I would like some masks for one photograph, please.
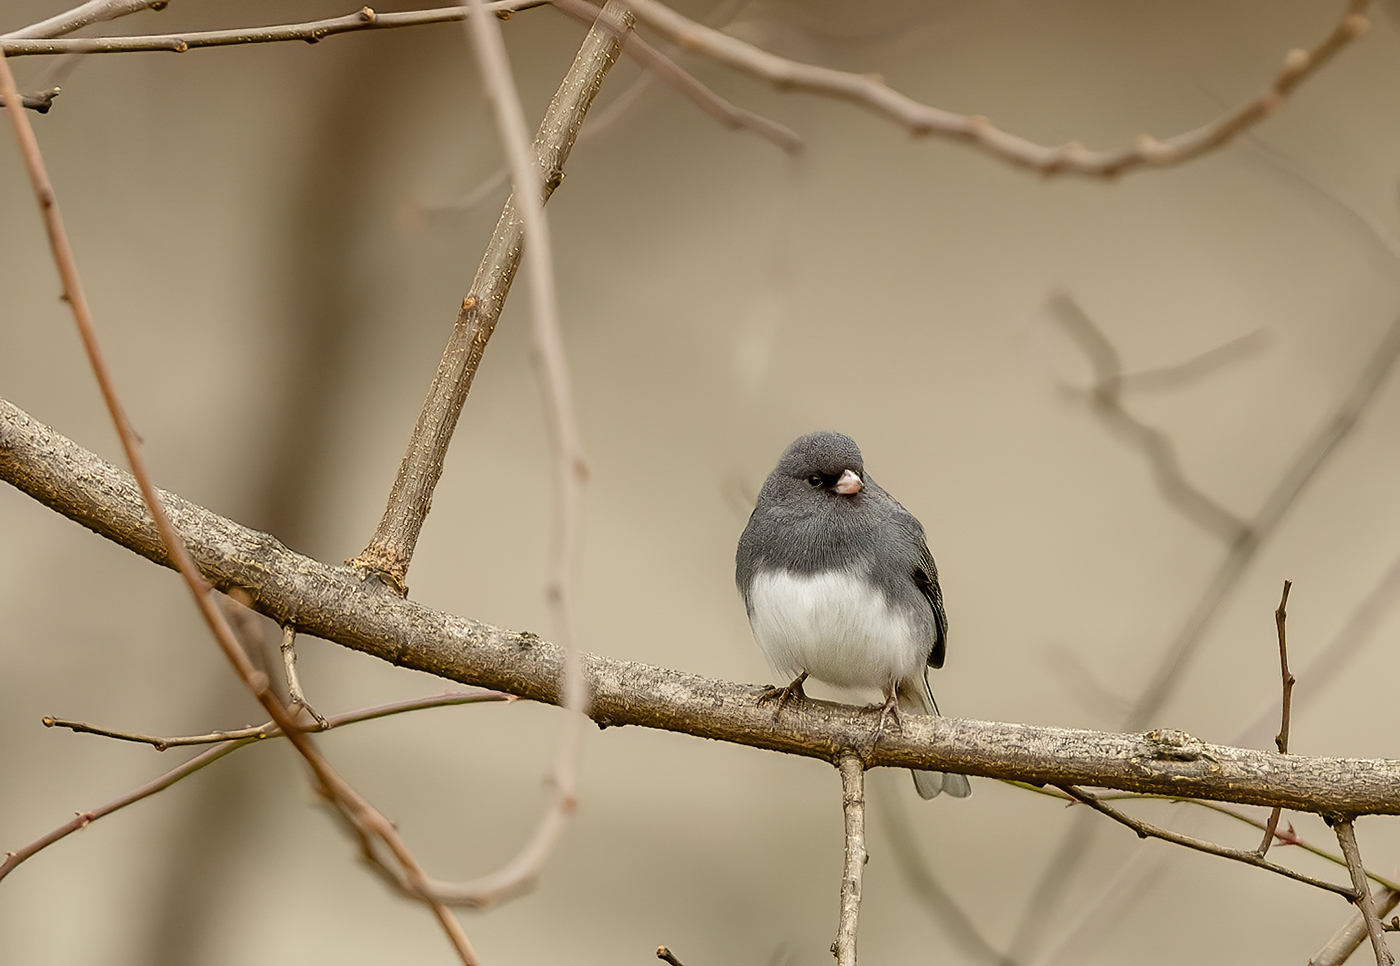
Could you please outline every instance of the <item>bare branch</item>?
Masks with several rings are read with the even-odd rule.
[[[1394,959],[1388,949],[1368,884],[1355,836],[1353,820],[1350,816],[1336,820],[1332,823],[1352,878],[1355,891],[1354,900],[1362,913],[1378,966],[1394,966]]]
[[[1400,355],[1400,319],[1396,320],[1385,332],[1341,402],[1306,443],[1251,521],[1247,536],[1231,548],[1161,662],[1124,726],[1129,730],[1142,727],[1160,711],[1204,637],[1204,633],[1216,611],[1250,563],[1260,545],[1272,536],[1298,496],[1362,417]]]
[[[297,661],[295,647],[296,630],[289,625],[283,628],[282,639],[280,647],[290,706],[303,709],[315,719],[322,731],[328,727],[327,720],[308,703],[302,689],[296,667]]]
[[[70,33],[94,23],[105,22],[147,9],[162,10],[168,5],[169,0],[89,0],[89,1],[58,15],[1,36],[0,40],[52,38]]]
[[[1095,371],[1095,384],[1089,396],[1093,410],[1109,429],[1141,450],[1149,462],[1157,488],[1165,500],[1190,519],[1231,545],[1248,536],[1248,524],[1225,508],[1187,480],[1180,466],[1173,443],[1165,433],[1140,421],[1122,407],[1121,363],[1117,350],[1085,312],[1064,292],[1055,292],[1050,299],[1049,308],[1057,322],[1079,345]]]
[[[1133,830],[1142,838],[1155,838],[1198,851],[1239,862],[1272,872],[1354,900],[1356,895],[1353,889],[1315,878],[1269,861],[1256,851],[1233,849],[1161,828],[1142,821],[1111,807],[1092,794],[1070,785],[1061,785],[1061,789],[1073,798]]]
[[[460,413],[520,262],[525,236],[525,225],[514,197],[508,199],[477,271],[470,293],[464,300],[400,467],[382,518],[368,546],[349,563],[375,575],[401,594],[407,594],[406,575]],[[578,55],[551,102],[535,138],[534,148],[542,178],[542,199],[546,201],[563,178],[563,167],[600,85],[619,54],[620,42],[609,28],[595,25],[586,36]]]
[[[837,933],[831,948],[839,966],[857,966],[857,926],[862,896],[864,867],[868,859],[865,830],[864,763],[854,755],[841,756],[837,764],[841,776],[845,847],[844,869],[841,884],[840,910]]]
[[[65,39],[20,39],[11,34],[0,38],[0,47],[7,56],[149,52],[183,52],[204,48],[295,41],[314,43],[338,34],[368,30],[398,28],[464,21],[468,8],[461,6],[395,13],[379,13],[367,6],[352,14],[301,23],[173,34]],[[549,0],[496,0],[485,4],[487,10],[503,13],[544,5]]]
[[[802,137],[786,126],[734,105],[711,90],[669,57],[638,36],[630,35],[623,50],[635,58],[643,67],[676,89],[706,113],[731,130],[748,130],[770,141],[790,154],[798,152],[805,146]],[[550,0],[558,9],[590,24],[598,17],[601,9],[586,0]]]
[[[249,738],[258,740],[279,737],[283,734],[274,722],[228,731],[218,731],[200,735],[161,737],[112,729],[46,715],[40,722],[47,728],[57,727],[119,740],[152,745],[159,752],[173,747],[196,745]],[[315,730],[329,730],[335,727],[418,710],[455,705],[517,700],[515,696],[485,689],[475,689],[470,692],[450,692],[440,695],[408,700],[335,716],[320,722]]]
[[[0,881],[24,861],[70,834],[109,814],[159,792],[244,746],[283,735],[272,721],[257,727],[199,736],[160,738],[113,730],[46,716],[41,722],[47,727],[64,727],[76,731],[124,740],[152,744],[158,751],[172,746],[222,742],[139,788],[99,808],[80,813],[72,820],[16,852],[6,853],[6,860],[0,867]],[[441,706],[515,700],[513,696],[481,689],[470,692],[452,692],[442,695],[413,699],[332,716],[326,726],[332,728],[399,714]]]
[[[1163,140],[1142,133],[1131,147],[1096,152],[1075,141],[1049,148],[996,128],[986,117],[961,115],[925,105],[888,87],[880,77],[846,72],[788,60],[686,18],[653,0],[631,0],[629,5],[641,21],[682,45],[770,82],[784,90],[795,89],[848,100],[909,129],[913,134],[938,136],[965,141],[1002,160],[1048,175],[1067,173],[1108,178],[1137,168],[1174,166],[1218,148],[1273,114],[1301,82],[1370,27],[1366,15],[1371,0],[1350,0],[1344,16],[1327,37],[1311,50],[1295,49],[1288,52],[1281,70],[1265,93],[1208,124]]]
[[[1367,917],[1362,913],[1358,912],[1332,936],[1324,946],[1310,958],[1308,966],[1342,966],[1369,935]],[[1381,919],[1400,905],[1400,891],[1383,887],[1372,894],[1376,918]]]
[[[657,958],[673,966],[684,966],[666,946],[659,946],[656,951]]]
[[[1331,814],[1400,814],[1400,761],[1317,758],[1207,744],[1181,732],[1166,730],[1120,735],[1080,730],[913,716],[898,731],[885,734],[866,760],[869,767],[920,768],[1043,784],[1093,786]],[[560,648],[533,636],[433,610],[395,595],[353,569],[323,564],[288,550],[273,537],[243,527],[165,491],[161,495],[208,579],[221,588],[244,588],[256,610],[277,621],[395,664],[557,705],[564,659]],[[830,761],[868,746],[869,719],[862,709],[813,700],[788,708],[778,722],[755,699],[762,689],[585,653],[581,659],[593,698],[589,714],[600,726],[639,725]],[[169,559],[130,476],[0,399],[0,478],[82,525],[164,566]]]

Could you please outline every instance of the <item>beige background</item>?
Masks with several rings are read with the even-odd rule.
[[[849,105],[775,91],[716,65],[688,62],[723,94],[800,130],[809,149],[795,161],[753,137],[725,131],[664,88],[650,87],[619,120],[579,146],[550,209],[567,339],[591,467],[580,610],[587,649],[739,681],[770,681],[732,585],[732,552],[755,489],[789,440],[814,428],[840,428],[861,442],[871,472],[928,527],[952,621],[949,665],[933,681],[946,713],[973,718],[1116,729],[1225,551],[1160,499],[1141,455],[1114,438],[1063,384],[1085,386],[1089,369],[1043,311],[1055,286],[1072,293],[1136,370],[1173,364],[1260,329],[1264,348],[1195,384],[1129,398],[1131,411],[1173,435],[1188,477],[1238,515],[1250,515],[1345,392],[1399,309],[1400,39],[1394,5],[1375,10],[1375,27],[1252,136],[1189,166],[1101,183],[1040,179],[955,144],[915,138]],[[504,193],[467,212],[433,209],[468,194],[502,163],[461,27],[445,26],[267,47],[16,63],[22,88],[60,80],[65,92],[37,126],[112,363],[160,484],[328,561],[348,558],[368,540],[438,353]],[[690,965],[824,962],[834,929],[841,847],[837,777],[824,764],[626,728],[588,735],[579,817],[533,895],[464,921],[486,963],[647,963],[662,942]],[[288,748],[258,746],[37,856],[0,885],[5,960],[25,964],[449,963],[452,953],[425,911],[387,894],[318,805]],[[1097,148],[1184,130],[1265,89],[1289,47],[1313,45],[1340,14],[1333,3],[846,3],[776,0],[740,9],[731,30],[787,55],[883,76],[900,91],[1049,143],[1075,138]],[[918,802],[905,775],[876,775],[861,962],[984,962],[902,879],[889,836],[889,807],[911,821],[928,866],[991,944],[1028,962],[1303,962],[1349,914],[1342,900],[1242,867],[1148,843],[1105,824],[1053,909],[1030,896],[1075,815],[1047,798],[981,780],[971,801]],[[260,721],[217,655],[176,578],[0,487],[0,849],[13,848],[169,768],[180,756],[41,728],[44,713],[165,734]],[[1236,587],[1157,723],[1227,743],[1278,700],[1272,614],[1283,578],[1295,580],[1289,628],[1298,683],[1295,753],[1400,757],[1395,721],[1400,387],[1392,377]],[[477,379],[409,581],[417,600],[500,624],[550,633],[542,599],[550,481],[523,288],[511,302]],[[324,739],[333,760],[401,829],[436,876],[489,872],[513,853],[536,819],[558,712],[519,705],[445,710],[357,727]],[[1,395],[114,461],[119,453],[67,317],[9,135],[0,159]],[[444,684],[308,639],[300,650],[311,699],[328,712],[441,690]],[[504,25],[530,117],[538,117],[583,32],[559,13],[536,9]],[[265,23],[347,12],[343,3],[181,3],[122,23],[127,31]],[[1325,687],[1309,664],[1370,599],[1375,619]],[[1361,848],[1378,871],[1400,867],[1400,823],[1361,821]],[[1141,812],[1249,848],[1257,832],[1179,809]],[[64,4],[9,0],[0,29],[14,29]],[[608,81],[603,107],[639,76],[624,63]],[[1320,821],[1292,818],[1303,837],[1333,845]],[[1309,871],[1339,872],[1284,848],[1279,855]]]

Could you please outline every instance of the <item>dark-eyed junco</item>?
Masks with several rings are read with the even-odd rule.
[[[879,688],[887,699],[883,714],[901,710],[934,715],[939,713],[927,681],[926,668],[944,665],[947,625],[935,564],[920,523],[866,474],[859,448],[849,436],[821,431],[801,437],[790,445],[765,483],[738,546],[735,578],[744,600],[755,639],[775,671],[796,676],[787,688],[772,691],[780,703],[802,695],[802,682],[809,676],[838,687]],[[965,775],[914,770],[916,790],[927,800],[943,792],[964,798],[972,791]]]

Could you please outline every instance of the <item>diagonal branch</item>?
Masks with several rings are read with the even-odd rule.
[[[219,743],[142,786],[98,808],[78,813],[75,818],[15,852],[6,853],[4,862],[0,864],[0,880],[33,855],[97,820],[157,793],[246,745],[284,735],[275,723],[270,721],[258,727],[199,736],[160,738],[112,730],[60,719],[43,718],[45,727],[65,727],[78,732],[90,733],[117,739],[147,743],[162,751],[169,747],[199,743]],[[490,691],[479,690],[469,693],[452,693],[408,700],[333,716],[328,720],[327,729],[409,712],[443,706],[509,700],[514,697]]]
[[[1388,949],[1366,877],[1355,835],[1353,819],[1349,816],[1336,820],[1332,823],[1353,881],[1355,891],[1353,900],[1362,913],[1378,966],[1394,966],[1395,960]]]
[[[1095,786],[1331,814],[1400,814],[1400,760],[1316,758],[1207,744],[1181,732],[1165,730],[1128,734],[914,716],[898,731],[886,734],[865,759],[867,766],[949,771],[1042,784]],[[253,608],[283,624],[404,667],[550,704],[560,703],[562,649],[537,637],[437,611],[394,594],[353,569],[324,564],[291,551],[270,535],[250,530],[168,492],[161,495],[206,578],[220,589],[243,588]],[[659,667],[583,654],[584,673],[593,697],[589,716],[601,726],[644,726],[829,761],[869,746],[869,717],[859,708],[813,700],[787,710],[779,721],[754,701],[760,689]],[[132,477],[0,399],[0,477],[51,508],[160,565],[170,563]]]
[[[1049,175],[1067,173],[1108,178],[1136,168],[1174,166],[1222,146],[1276,112],[1295,88],[1370,27],[1366,15],[1371,0],[1350,0],[1342,18],[1325,39],[1310,50],[1291,49],[1268,91],[1208,124],[1162,141],[1143,133],[1131,147],[1101,151],[1091,150],[1075,141],[1049,148],[997,128],[986,117],[961,115],[922,104],[888,87],[879,76],[851,73],[789,60],[681,16],[656,0],[628,0],[639,20],[682,45],[788,90],[795,89],[846,100],[907,128],[913,133],[965,141],[1002,160]]]
[[[494,330],[520,263],[525,237],[525,224],[513,195],[507,202],[481,260],[472,287],[463,302],[400,467],[380,523],[366,548],[349,564],[375,575],[401,594],[407,595],[406,576],[455,428],[479,364]],[[592,27],[549,106],[535,136],[534,149],[542,183],[542,201],[546,201],[563,180],[563,168],[595,96],[622,48],[616,30],[605,24]]]
[[[170,0],[89,0],[74,8],[26,27],[1,35],[0,39],[35,39],[59,37],[95,23],[105,22],[147,9],[162,10]]]
[[[1228,848],[1211,842],[1161,828],[1128,815],[1108,805],[1096,796],[1071,785],[1061,785],[1060,789],[1077,801],[1090,807],[1132,830],[1141,838],[1154,838],[1212,855],[1251,865],[1342,896],[1353,902],[1356,897],[1355,889],[1334,884],[1268,861],[1257,851]]]

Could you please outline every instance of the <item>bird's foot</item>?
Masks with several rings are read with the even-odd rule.
[[[867,757],[874,752],[875,747],[885,731],[887,721],[892,721],[897,729],[902,731],[902,721],[896,695],[891,695],[883,702],[867,706],[865,710],[869,712],[879,712],[879,717],[871,737]]]
[[[776,702],[774,717],[775,721],[785,706],[792,700],[806,700],[803,684],[809,673],[804,671],[786,687],[768,686],[758,697],[757,704],[761,705],[771,702]]]

